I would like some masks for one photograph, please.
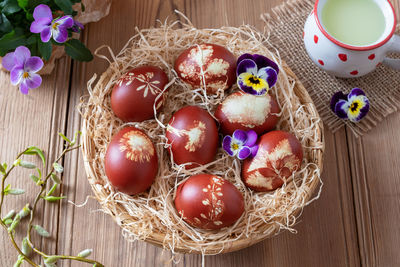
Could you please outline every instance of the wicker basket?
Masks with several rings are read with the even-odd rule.
[[[191,25],[183,25],[178,29],[172,25],[165,24],[157,28],[139,31],[117,56],[111,55],[110,66],[97,81],[95,76],[88,82],[89,98],[83,105],[82,149],[88,180],[97,199],[106,213],[110,214],[123,230],[123,235],[129,240],[143,240],[162,247],[171,249],[175,252],[213,254],[230,252],[245,248],[276,234],[282,229],[291,229],[300,211],[313,199],[318,197],[322,183],[320,179],[324,147],[322,122],[312,101],[306,90],[298,80],[293,72],[272,52],[272,48],[267,48],[268,42],[263,35],[250,27],[244,26],[238,28],[226,27],[219,29],[198,30]],[[275,59],[281,67],[281,71],[276,88],[275,96],[283,108],[282,117],[289,118],[286,122],[280,122],[279,128],[291,131],[301,140],[304,150],[303,168],[301,173],[288,180],[283,188],[271,193],[253,193],[242,184],[239,178],[226,177],[238,187],[246,196],[248,208],[245,215],[234,225],[211,234],[205,231],[190,228],[185,222],[176,220],[173,207],[173,194],[165,196],[165,202],[153,207],[154,211],[147,211],[147,206],[143,206],[143,214],[152,218],[140,217],[141,205],[146,205],[146,198],[152,199],[164,194],[157,183],[167,182],[173,188],[185,174],[167,179],[158,177],[150,192],[139,196],[127,196],[116,191],[109,183],[104,171],[103,163],[106,146],[114,133],[125,125],[113,115],[110,106],[110,95],[113,84],[119,76],[130,68],[142,62],[161,65],[172,80],[177,77],[172,68],[173,61],[185,47],[201,42],[210,42],[224,45],[237,55],[245,52],[263,54]],[[267,199],[265,206],[276,198],[282,198],[282,204],[270,209],[287,214],[276,216],[268,210],[267,214],[259,213],[258,205],[263,205],[263,198]],[[130,124],[149,131],[156,126],[156,122]],[[160,159],[165,161],[169,160],[168,154],[161,144],[157,150]],[[159,114],[162,121],[167,123],[171,114]],[[172,87],[181,88],[185,86],[178,79]],[[166,219],[158,218],[156,211],[165,215]],[[97,133],[101,124],[103,133]],[[252,206],[253,200],[260,204]],[[176,91],[170,89],[169,96]],[[140,221],[150,220],[146,224]],[[136,58],[143,53],[141,59]]]

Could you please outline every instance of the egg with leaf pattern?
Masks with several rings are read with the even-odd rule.
[[[125,127],[113,136],[111,141],[108,146],[105,157],[105,172],[111,184],[119,191],[131,195],[146,191],[154,181],[158,171],[158,157],[154,146],[150,138],[142,131],[134,127]]]
[[[168,77],[162,69],[154,66],[142,66],[130,70],[121,77],[116,83],[111,94],[111,108],[117,117],[126,122],[141,122],[145,120],[152,119],[154,116],[154,105],[156,101],[156,110],[159,111],[163,105],[164,95],[156,100],[157,96],[163,91],[168,82]]]
[[[195,45],[183,51],[176,60],[175,63],[174,68],[180,79],[195,88],[200,88],[204,74],[204,80],[206,87],[208,93],[216,93],[220,89],[224,90],[231,87],[236,81],[236,58],[229,50],[222,46],[208,43]]]
[[[240,218],[244,211],[244,201],[243,196],[239,190],[230,182],[218,176],[209,174],[199,174],[190,177],[178,186],[174,202],[179,215],[188,223],[193,226],[204,229],[219,229],[234,224]]]
[[[248,187],[256,191],[269,191],[274,190],[282,186],[287,178],[300,169],[302,163],[303,157],[302,145],[295,136],[288,132],[282,131],[271,131],[261,136],[258,142],[258,150],[256,155],[252,158],[244,159],[242,166],[242,179],[246,185]]]

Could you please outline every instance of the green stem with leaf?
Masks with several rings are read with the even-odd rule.
[[[13,245],[19,254],[18,260],[14,266],[19,266],[24,260],[32,266],[38,267],[39,265],[33,262],[29,254],[33,251],[42,257],[46,266],[55,266],[56,260],[73,260],[93,264],[93,266],[102,267],[103,265],[97,261],[85,258],[91,254],[91,250],[84,250],[76,256],[66,255],[49,255],[35,247],[31,239],[31,234],[33,227],[42,237],[48,237],[51,235],[39,225],[34,226],[33,221],[35,217],[36,209],[40,199],[52,202],[62,199],[63,197],[51,196],[60,181],[55,173],[63,173],[63,168],[59,163],[67,153],[81,147],[76,144],[79,132],[77,132],[72,141],[60,133],[66,144],[65,148],[53,164],[50,170],[43,180],[40,169],[33,164],[28,162],[22,161],[21,157],[24,155],[36,155],[40,157],[43,163],[43,167],[46,168],[46,162],[43,151],[36,147],[30,147],[18,154],[12,166],[7,170],[7,164],[0,164],[0,172],[3,176],[1,182],[0,216],[2,211],[5,196],[9,194],[18,194],[23,193],[23,190],[15,189],[11,189],[10,186],[5,186],[6,180],[15,167],[19,166],[31,169],[37,168],[38,176],[32,175],[30,176],[41,188],[34,201],[31,207],[27,204],[18,214],[12,214],[5,219],[0,219],[0,225],[7,231]],[[19,247],[14,237],[15,229],[21,220],[28,215],[30,215],[28,223],[26,236],[23,241],[23,247]],[[49,179],[52,179],[54,183],[50,192],[45,193]]]

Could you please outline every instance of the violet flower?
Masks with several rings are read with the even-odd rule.
[[[74,25],[74,21],[72,17],[68,15],[64,16],[60,18],[53,19],[52,13],[50,8],[47,5],[41,4],[34,9],[33,16],[35,20],[31,23],[30,31],[33,33],[40,33],[41,39],[44,42],[48,42],[52,36],[54,40],[59,43],[64,43],[68,38],[68,28],[70,28]]]
[[[353,122],[358,122],[367,115],[370,106],[369,101],[364,92],[359,88],[353,88],[349,94],[344,94],[340,91],[336,93],[332,96],[331,103],[330,102],[331,109],[338,117],[344,119],[348,119]]]
[[[2,61],[3,67],[10,71],[11,83],[14,85],[19,85],[20,91],[24,94],[28,94],[29,89],[33,89],[39,87],[42,81],[42,79],[40,75],[36,73],[44,66],[43,62],[40,58],[35,56],[31,57],[30,51],[27,47],[23,46],[18,46],[16,50],[5,55]]]
[[[235,130],[232,137],[228,135],[224,137],[223,142],[223,149],[231,156],[237,156],[241,160],[243,160],[250,156],[254,157],[258,150],[258,145],[256,145],[257,139],[258,137],[256,132],[252,130],[248,131],[239,130]]]
[[[276,63],[264,56],[256,54],[253,55],[249,54],[244,54],[238,58],[237,65],[237,83],[240,89],[246,93],[254,95],[263,95],[267,94],[270,88],[275,85],[279,71],[279,67]]]

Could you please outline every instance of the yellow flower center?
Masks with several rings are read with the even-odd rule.
[[[55,22],[52,26],[52,29],[55,30],[56,30],[59,24],[60,23]]]
[[[232,150],[238,150],[239,149],[239,145],[237,143],[233,143],[232,146]]]
[[[258,77],[249,73],[247,73],[244,78],[244,80],[243,80],[245,85],[251,87],[256,91],[259,92],[266,89],[267,89],[268,92],[269,87],[267,82],[265,80]]]
[[[25,79],[29,77],[29,73],[28,72],[24,72],[23,75],[24,80]]]
[[[357,116],[359,114],[360,110],[363,106],[363,103],[358,99],[357,99],[353,101],[350,106],[349,109],[350,114],[355,115],[353,116]]]

